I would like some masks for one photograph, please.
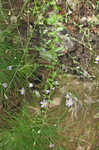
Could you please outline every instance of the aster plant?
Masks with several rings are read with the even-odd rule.
[[[47,108],[48,107],[48,103],[44,98],[43,101],[40,102],[41,106],[41,108]]]

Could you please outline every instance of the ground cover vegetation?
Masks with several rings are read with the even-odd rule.
[[[99,1],[97,0],[23,0],[0,0],[0,150],[47,150],[51,149],[58,150],[99,150]]]

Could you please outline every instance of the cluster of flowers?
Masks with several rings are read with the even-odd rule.
[[[67,107],[71,107],[73,104],[73,102],[71,97],[68,93],[66,96],[66,102],[65,103]],[[39,103],[41,104],[41,108],[47,108],[48,106],[48,101],[44,99]],[[25,94],[25,90],[24,87],[20,90],[20,94],[23,95]],[[7,89],[8,85],[7,83],[3,83],[2,85],[5,89],[6,87]],[[29,88],[32,88],[34,86],[33,83],[29,83]],[[48,95],[50,92],[50,90],[47,90],[44,92]],[[8,70],[12,70],[12,66],[8,66]],[[99,60],[99,56],[97,56],[96,59],[97,63]],[[55,85],[58,85],[59,84],[58,81],[55,81]],[[37,96],[39,93],[36,93]],[[53,89],[54,91],[54,88]]]
[[[58,81],[54,81],[54,87],[50,88],[52,89],[50,90],[48,89],[45,90],[45,94],[48,95],[50,94],[51,90],[53,90],[55,90],[55,87],[59,85],[59,82]],[[48,106],[48,101],[44,99],[39,103],[41,104],[41,108],[47,108]]]
[[[65,103],[67,107],[71,107],[73,105],[73,101],[70,95],[68,93],[66,96],[66,102]],[[47,108],[48,106],[48,101],[44,99],[39,103],[41,104],[41,108]]]
[[[20,90],[20,94],[23,95],[25,94],[25,90],[24,87]],[[6,83],[4,83],[2,84],[3,88],[7,88],[8,86],[8,84]],[[29,83],[29,88],[32,88],[33,87],[33,83]]]

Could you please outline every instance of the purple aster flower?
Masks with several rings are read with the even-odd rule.
[[[23,87],[20,91],[21,95],[24,95],[25,91],[25,89]]]
[[[67,105],[65,106],[71,107],[73,104],[72,98],[68,98],[70,99],[67,99],[65,103]]]
[[[44,98],[44,100],[40,102],[41,106],[41,108],[45,108],[48,107],[48,103]]]
[[[2,86],[5,88],[7,88],[8,84],[7,83],[3,83]]]
[[[46,90],[45,93],[48,94],[50,93],[50,90]]]
[[[8,66],[8,70],[12,70],[12,66]]]

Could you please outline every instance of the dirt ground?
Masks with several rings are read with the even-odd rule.
[[[69,6],[72,12],[70,15],[70,19],[68,22],[63,24],[67,27],[63,31],[58,33],[59,38],[65,37],[68,32],[68,38],[59,43],[59,46],[64,45],[64,50],[59,54],[58,59],[59,64],[60,62],[60,67],[56,65],[56,69],[61,71],[61,75],[59,72],[58,78],[60,86],[55,89],[55,91],[53,94],[52,99],[54,103],[49,109],[48,114],[47,113],[49,122],[57,125],[57,127],[61,129],[58,133],[60,137],[59,141],[57,141],[56,146],[57,148],[60,144],[65,150],[99,150],[99,117],[96,115],[99,111],[99,64],[94,64],[95,57],[99,54],[99,23],[95,24],[93,20],[97,18],[94,17],[97,16],[99,11],[99,8],[96,9],[96,1],[91,0],[91,5],[89,5],[88,1],[83,1],[79,4],[76,5],[76,9]],[[37,80],[33,80],[35,89],[39,89],[41,93],[43,87],[47,77],[48,77],[49,73],[45,68],[39,68],[39,73],[38,78],[42,81],[40,82]],[[28,22],[32,25],[35,19],[30,16],[28,21],[27,22],[27,17],[23,16],[20,20],[20,24],[18,27],[22,37],[23,41],[25,40],[28,26]],[[69,110],[65,105],[65,94],[69,92],[73,93],[77,98],[77,109]],[[14,0],[10,6],[5,0],[4,7],[13,10],[14,15],[19,15],[18,13],[22,8],[24,4],[23,0],[19,1],[17,0],[15,5]],[[41,41],[39,34],[39,29],[37,26],[35,33],[35,35],[32,40],[34,42],[29,45],[33,48],[34,44],[40,46],[39,41]],[[62,8],[58,13],[65,17],[65,14],[68,9],[64,3],[66,2],[63,0],[57,3]],[[16,96],[15,105],[11,102],[9,110],[17,110],[17,106],[21,108]],[[42,66],[50,63],[46,60],[41,60]],[[35,58],[40,56],[39,52],[35,52]],[[89,20],[93,21],[93,26],[89,24]],[[34,54],[30,51],[30,58]],[[80,30],[80,25],[82,25],[81,33]],[[45,16],[49,14],[47,11]],[[31,2],[28,6],[31,6]],[[75,21],[76,25],[73,24]],[[1,108],[2,112],[2,106]],[[9,21],[10,23],[10,18]]]

